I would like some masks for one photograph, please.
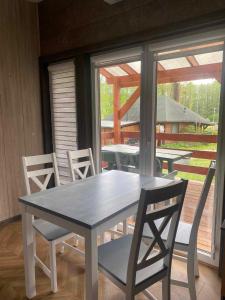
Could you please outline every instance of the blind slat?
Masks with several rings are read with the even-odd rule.
[[[59,171],[60,179],[61,183],[63,183],[71,181],[70,174],[68,167],[67,156],[67,150],[77,150],[77,126],[76,103],[76,96],[75,83],[76,77],[74,63],[72,62],[67,62],[65,63],[61,63],[50,65],[48,69],[49,73],[50,90],[51,98],[52,127],[53,131],[53,145],[56,155],[59,167]]]

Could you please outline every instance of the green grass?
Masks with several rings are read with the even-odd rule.
[[[196,174],[192,173],[181,172],[179,171],[177,175],[180,179],[181,178],[189,180],[204,181],[205,177],[205,175]],[[210,160],[206,159],[192,158],[189,161],[189,165],[191,166],[195,166],[204,167],[208,168],[210,164]]]
[[[178,172],[177,176],[175,177],[180,178],[188,180],[198,181],[203,182],[205,179],[205,175],[196,174],[192,173],[180,172]]]
[[[216,144],[206,143],[179,142],[177,143],[172,143],[166,144],[161,146],[161,148],[175,149],[188,150],[212,151],[216,151]],[[177,177],[185,179],[190,180],[200,181],[203,182],[205,178],[205,175],[196,174],[192,173],[181,172],[179,171],[177,175]],[[191,158],[188,163],[189,165],[194,166],[205,167],[209,168],[210,160],[206,159],[195,158]]]
[[[184,150],[204,150],[211,151],[209,150],[216,151],[217,145],[214,143],[205,143],[185,142],[178,142],[176,143],[172,143],[161,145],[161,148],[181,149]]]

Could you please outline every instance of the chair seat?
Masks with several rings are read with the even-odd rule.
[[[192,228],[192,224],[187,223],[183,222],[180,221],[179,223],[177,232],[175,240],[175,247],[176,249],[176,244],[181,244],[179,245],[185,246],[189,245],[190,237]],[[143,237],[144,236],[152,238],[153,236],[151,231],[148,225],[145,225],[143,233]],[[170,223],[168,223],[161,236],[163,240],[167,240],[168,232]],[[159,228],[161,223],[163,219],[157,219],[159,220],[155,221],[156,227]]]
[[[55,240],[64,236],[72,232],[62,227],[58,226],[54,224],[41,219],[37,219],[33,222],[33,226],[46,240],[51,241]]]
[[[127,235],[117,239],[113,240],[98,247],[98,262],[100,267],[124,285],[126,285],[127,281],[127,269],[133,235]],[[148,278],[157,274],[160,276],[162,272],[162,277],[166,273],[168,268],[163,264],[163,260],[159,260],[158,262],[138,272],[136,278],[136,285],[141,283]],[[144,255],[149,247],[142,243],[141,242],[140,255]]]

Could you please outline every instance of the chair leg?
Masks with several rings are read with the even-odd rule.
[[[197,253],[197,249],[196,247],[195,254],[195,277],[199,277],[199,273],[198,258]]]
[[[57,286],[57,275],[56,258],[56,247],[54,242],[50,242],[50,263],[51,279],[51,291],[52,289],[53,293],[56,293],[58,289]]]
[[[195,255],[192,251],[188,253],[187,262],[187,268],[188,286],[190,295],[190,299],[192,300],[196,300],[197,299],[196,295],[195,278]]]
[[[162,299],[165,300],[170,300],[171,296],[171,290],[170,279],[170,275],[167,275],[166,277],[162,279]]]

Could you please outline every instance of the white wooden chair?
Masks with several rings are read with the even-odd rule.
[[[87,148],[89,149],[70,151],[67,152],[69,164],[72,180],[74,181],[78,179],[85,179],[87,176],[90,169],[91,175],[91,176],[95,176],[95,170],[91,148]],[[82,160],[82,161],[79,160],[83,159]]]
[[[58,291],[57,284],[57,278],[56,255],[56,245],[61,244],[77,252],[80,251],[64,241],[74,237],[74,233],[72,233],[66,229],[56,225],[40,219],[33,219],[34,241],[36,241],[36,233],[39,233],[49,245],[50,267],[47,267],[36,254],[36,242],[34,245],[35,261],[49,278],[50,278],[51,282],[51,288],[54,293]],[[36,186],[41,191],[46,190],[53,174],[54,176],[55,185],[58,186],[60,185],[57,165],[55,153],[50,154],[36,156],[22,157],[24,176],[27,196],[31,194],[31,180]],[[46,168],[44,168],[44,164],[48,164]],[[53,166],[48,166],[51,164]]]
[[[197,299],[196,295],[195,278],[199,276],[198,266],[197,251],[197,238],[199,226],[201,219],[212,181],[215,174],[216,166],[216,162],[212,160],[206,177],[204,183],[200,196],[193,221],[193,224],[186,223],[181,221],[179,223],[176,237],[174,246],[174,250],[181,251],[185,256],[174,255],[174,258],[180,259],[187,262],[187,282],[184,282],[176,280],[171,280],[172,284],[188,288],[189,290],[191,300],[195,300]],[[144,228],[144,235],[150,238],[151,234],[148,228]],[[166,240],[168,233],[168,228],[166,228],[163,233],[162,238]],[[163,220],[158,220],[156,224],[158,228]]]
[[[164,187],[152,190],[142,189],[137,214],[135,227],[133,235],[126,235],[102,245],[98,247],[98,255],[99,269],[120,288],[124,291],[127,300],[133,300],[138,293],[142,292],[150,299],[156,299],[146,289],[158,281],[162,280],[162,290],[163,300],[170,300],[170,283],[171,265],[173,249],[177,229],[182,207],[187,185],[187,181],[180,181]],[[143,234],[143,230],[146,225],[152,233],[153,237],[149,244],[146,244]],[[165,228],[169,224],[168,236],[166,242],[162,238],[162,234]],[[157,204],[165,204],[159,208],[148,211],[148,206],[154,207]],[[159,229],[154,223],[163,218]],[[169,202],[168,200],[175,197],[173,204],[165,205]]]
[[[96,175],[91,147],[86,149],[69,151],[67,151],[67,153],[69,165],[71,176],[73,181],[86,179],[85,178],[89,175],[89,170],[91,176],[95,176]],[[104,233],[100,235],[100,242],[103,243],[104,241]],[[78,246],[79,238],[80,238],[77,234],[76,237],[76,246]]]

